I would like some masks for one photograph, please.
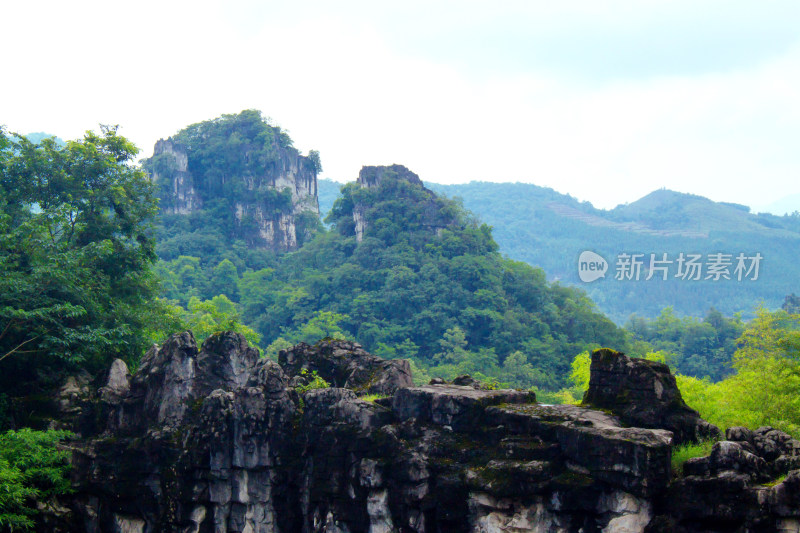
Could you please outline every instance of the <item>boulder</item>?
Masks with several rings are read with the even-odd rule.
[[[590,382],[583,399],[583,405],[611,410],[626,424],[637,427],[663,429],[673,432],[675,444],[720,437],[721,433],[717,427],[705,421],[683,401],[674,376],[665,364],[646,360],[626,357],[623,353],[608,349],[599,349],[591,353]]]
[[[414,386],[409,363],[405,360],[386,360],[368,353],[359,344],[349,341],[328,338],[320,341],[313,346],[303,343],[279,353],[279,362],[290,378],[300,376],[303,371],[310,373],[315,372],[332,386],[351,389],[360,395],[372,394],[390,395],[400,388]]]

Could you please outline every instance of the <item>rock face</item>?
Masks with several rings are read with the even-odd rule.
[[[301,345],[280,354],[280,364],[259,357],[240,335],[229,333],[214,335],[199,348],[187,331],[150,350],[132,377],[121,362],[115,362],[97,397],[81,406],[81,439],[73,443],[75,494],[57,506],[72,512],[45,516],[41,530],[111,532],[504,532],[779,531],[790,531],[800,518],[800,471],[792,471],[783,482],[771,488],[754,485],[767,475],[794,467],[800,445],[786,435],[767,428],[753,432],[737,428],[706,458],[687,465],[687,477],[671,482],[670,459],[673,434],[668,430],[626,427],[619,415],[578,406],[537,404],[532,392],[482,389],[469,378],[413,388],[405,361],[383,361],[352,343],[328,339],[314,346]],[[304,369],[317,373],[336,386],[298,393]],[[370,402],[358,396],[371,391],[391,397]]]
[[[209,201],[218,201],[222,196],[229,200],[230,195],[220,194],[219,187],[233,191],[240,191],[233,200],[229,201],[230,214],[235,219],[237,236],[243,238],[254,248],[267,248],[279,251],[295,250],[303,236],[303,228],[298,226],[299,218],[306,213],[314,218],[319,216],[316,170],[309,160],[290,147],[286,147],[277,142],[273,143],[274,160],[264,164],[257,172],[245,171],[240,175],[224,176],[222,185],[212,185],[200,176],[194,176],[192,155],[186,146],[170,138],[160,140],[155,144],[153,157],[144,164],[151,174],[152,179],[159,187],[159,196],[162,210],[171,214],[187,215],[202,209]],[[243,147],[241,157],[246,160],[251,156]]]
[[[673,432],[676,444],[720,437],[719,429],[701,419],[697,412],[686,405],[682,398],[674,377],[667,366],[661,363],[639,359],[632,359],[619,352],[608,349],[599,349],[591,353],[590,383],[583,399],[583,404],[613,411],[628,425],[647,428],[661,428]]]
[[[361,186],[368,188],[378,188],[384,179],[394,179],[404,181],[420,187],[425,188],[423,183],[419,176],[402,165],[395,164],[388,166],[363,166],[359,174],[357,181]]]
[[[279,353],[279,361],[285,372],[292,378],[300,376],[303,371],[310,373],[315,372],[334,387],[343,387],[352,389],[359,394],[367,394],[390,395],[400,388],[413,386],[410,366],[407,360],[385,360],[364,351],[360,345],[354,342],[332,339],[325,339],[312,346],[302,343],[288,350],[284,350]]]
[[[715,531],[711,526],[718,527],[725,531],[800,531],[800,443],[785,433],[770,427],[763,427],[753,431],[738,426],[727,429],[726,440],[715,443],[709,456],[690,459],[683,466],[684,477],[671,484],[660,504],[659,514],[648,531],[692,533]]]
[[[152,175],[153,181],[164,185],[169,193],[163,195],[168,201],[162,203],[162,209],[171,214],[188,214],[201,208],[203,203],[195,187],[194,179],[188,168],[188,154],[185,146],[170,139],[161,139],[155,143],[153,158],[158,160],[162,163],[155,166]]]

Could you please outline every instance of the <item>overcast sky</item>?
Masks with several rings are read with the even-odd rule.
[[[20,133],[47,131],[71,139],[100,124],[115,124],[149,156],[156,139],[170,136],[188,124],[249,108],[259,109],[289,132],[300,150],[319,149],[326,177],[341,181],[354,180],[362,165],[402,163],[430,182],[457,183],[473,180],[528,182],[550,187],[608,209],[662,187],[759,207],[800,190],[800,1],[635,0],[539,1],[272,2],[260,0],[132,2],[61,0],[4,3],[0,24],[5,49],[0,86],[0,124]]]

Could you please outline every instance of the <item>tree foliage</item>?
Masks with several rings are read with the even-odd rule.
[[[665,362],[671,366],[673,370],[687,376],[700,378],[707,377],[713,381],[718,381],[733,373],[732,359],[737,347],[737,342],[744,329],[744,324],[738,314],[728,318],[714,308],[710,309],[702,320],[692,317],[679,318],[671,307],[666,307],[656,319],[651,320],[633,315],[626,325],[626,329],[631,332],[634,345],[639,344],[635,352],[640,355],[650,352],[661,351],[670,355]]]
[[[113,355],[136,359],[148,341],[147,326],[163,309],[148,304],[158,292],[157,280],[150,270],[156,258],[152,223],[157,207],[151,185],[143,171],[132,164],[138,150],[113,127],[102,127],[100,134],[89,132],[80,140],[60,145],[50,138],[35,144],[20,136],[13,139],[0,132],[0,367],[4,376],[35,366],[40,362],[58,360],[69,364],[102,365]]]
[[[337,327],[344,336],[355,339],[380,356],[410,358],[424,372],[449,378],[463,373],[496,378],[519,387],[542,386],[556,389],[563,383],[573,355],[598,342],[625,347],[625,334],[595,310],[591,301],[582,292],[546,282],[543,271],[499,256],[490,228],[478,222],[456,202],[442,199],[416,184],[385,177],[378,187],[369,189],[352,184],[345,185],[328,219],[334,229],[319,233],[299,250],[281,258],[270,268],[243,273],[240,283],[242,317],[266,338],[278,342],[274,351],[324,313],[337,317]],[[356,240],[353,211],[358,211],[367,223],[361,242]]]
[[[800,437],[800,397],[797,393],[800,388],[800,315],[787,313],[783,311],[770,312],[762,308],[757,311],[755,319],[748,324],[740,339],[741,346],[734,355],[733,364],[736,373],[722,381],[717,383],[679,376],[678,381],[685,400],[700,412],[703,417],[723,428],[738,425],[755,428],[768,424]]]
[[[70,492],[71,488],[67,475],[68,469],[68,452],[57,449],[58,442],[68,437],[69,433],[61,431],[34,431],[26,428],[18,431],[9,431],[0,435],[0,531],[31,531],[34,525],[33,518],[37,511],[34,505],[34,499],[43,500]]]

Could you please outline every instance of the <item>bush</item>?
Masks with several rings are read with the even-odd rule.
[[[301,376],[306,380],[306,384],[298,386],[294,389],[299,393],[304,393],[310,390],[316,389],[329,388],[330,384],[328,382],[318,375],[317,370],[309,373],[307,369],[303,369],[301,372]]]
[[[17,431],[9,431],[0,435],[0,531],[30,531],[34,524],[32,518],[35,514],[34,499],[46,499],[71,492],[71,488],[67,475],[69,467],[67,460],[68,452],[57,449],[57,443],[72,435],[64,431],[34,431],[27,428]]]

